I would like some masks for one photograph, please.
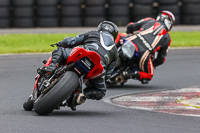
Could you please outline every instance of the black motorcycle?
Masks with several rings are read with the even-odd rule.
[[[139,70],[137,58],[139,55],[138,51],[135,48],[134,44],[130,41],[125,40],[124,44],[120,47],[118,49],[119,56],[119,60],[117,62],[116,68],[115,68],[113,73],[112,73],[111,77],[107,77],[106,84],[109,85],[113,85],[120,84],[122,85],[127,82],[128,78],[125,75],[130,72],[133,71]]]
[[[116,68],[115,67],[114,71],[110,77],[107,77],[106,84],[109,85],[114,85],[118,84],[123,85],[127,82],[127,80],[131,79],[135,79],[136,78],[134,73],[140,70],[139,67],[139,53],[137,49],[136,48],[135,44],[130,41],[126,40],[122,40],[124,41],[123,45],[118,48],[119,58]],[[152,54],[151,59],[154,60],[157,56],[157,51],[156,53]],[[142,82],[144,85],[147,81],[143,80]]]

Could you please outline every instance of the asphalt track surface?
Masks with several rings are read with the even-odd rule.
[[[37,68],[42,66],[42,60],[48,58],[51,54],[27,54],[23,55],[19,54],[20,55],[0,55],[0,133],[79,133],[77,132],[86,133],[143,133],[197,133],[200,129],[200,117],[181,116],[164,113],[146,111],[142,110],[123,108],[107,103],[102,100],[98,101],[87,100],[85,104],[77,107],[77,111],[73,112],[68,108],[62,108],[58,111],[55,111],[48,116],[39,116],[33,111],[28,112],[23,110],[22,105],[32,91]],[[167,57],[166,62],[163,66],[159,67],[155,70],[155,75],[152,80],[148,85],[141,85],[138,81],[130,80],[124,87],[118,86],[109,87],[105,99],[109,99],[109,98],[117,95],[133,93],[139,93],[155,91],[171,90],[200,85],[200,73],[199,69],[200,63],[200,49],[196,48],[192,49],[170,50]]]
[[[23,55],[0,55],[0,129],[0,133],[39,133],[37,132],[46,133],[64,133],[68,132],[73,133],[82,132],[103,133],[101,132],[110,133],[122,133],[120,132],[131,133],[152,133],[159,132],[170,133],[168,132],[177,133],[181,132],[184,133],[194,133],[199,132],[200,127],[199,126],[200,118],[187,116],[179,116],[168,114],[151,112],[140,110],[135,110],[119,107],[103,102],[106,99],[107,100],[116,95],[139,93],[155,91],[172,90],[186,87],[199,86],[199,81],[200,49],[186,50],[170,50],[166,63],[161,67],[156,69],[154,78],[149,85],[142,85],[136,81],[130,81],[123,87],[119,86],[109,87],[105,99],[100,101],[93,101],[89,100],[83,105],[77,108],[76,112],[71,111],[69,108],[63,108],[59,111],[55,111],[49,116],[39,116],[34,113],[34,111],[28,112],[23,110],[22,105],[25,100],[32,90],[34,83],[34,77],[36,74],[36,69],[42,65],[41,61],[45,58],[49,58],[49,54],[37,54],[31,55],[27,54]],[[23,29],[6,29],[0,30],[0,34],[31,33],[81,33],[95,29],[95,27],[87,28],[76,28],[45,28]],[[200,26],[175,26],[171,31],[200,31]],[[125,32],[125,27],[119,27],[120,32]]]

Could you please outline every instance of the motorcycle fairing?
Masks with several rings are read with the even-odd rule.
[[[85,49],[80,47],[77,47],[73,48],[73,49],[70,54],[67,61],[67,64],[74,62],[76,62],[81,59],[85,57],[88,57],[94,64],[94,66],[88,73],[85,77],[87,79],[91,79],[96,77],[102,74],[103,70],[103,66],[101,64],[101,59],[100,57],[96,52],[92,51],[88,51]]]
[[[40,74],[35,81],[33,93],[38,87],[37,84],[40,76]]]
[[[132,42],[127,40],[122,46],[122,51],[124,56],[129,59],[132,59],[134,55],[136,50],[134,44],[133,46]]]
[[[87,56],[87,58],[88,58],[94,63],[92,69],[89,71],[88,72],[86,76],[86,79],[91,79],[97,77],[102,74],[103,70],[103,66],[101,64],[101,60],[100,56],[95,52],[91,51],[84,50],[86,49],[79,47],[77,47],[73,49],[70,54],[68,59],[67,64],[71,63],[72,62],[81,62],[77,60],[81,60],[80,59],[84,60],[84,57]],[[37,83],[38,85],[38,81],[40,77],[40,76],[39,74],[35,81],[34,88],[33,92],[34,91],[38,88]],[[52,57],[50,57],[44,65],[44,67],[49,66],[52,60]]]
[[[49,66],[51,64],[52,58],[53,57],[49,57],[49,58],[46,63],[45,63],[43,67]]]

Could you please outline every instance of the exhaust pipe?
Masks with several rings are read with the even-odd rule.
[[[86,101],[86,97],[83,93],[79,93],[79,95],[77,97],[76,103],[79,105],[85,102]]]
[[[115,82],[120,84],[124,83],[124,76],[121,74],[117,76],[116,75]]]

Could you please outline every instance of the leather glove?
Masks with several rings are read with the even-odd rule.
[[[88,98],[86,99],[98,100],[102,99],[105,95],[105,91],[104,91],[97,89],[91,88],[88,88],[84,89],[84,95]]]

